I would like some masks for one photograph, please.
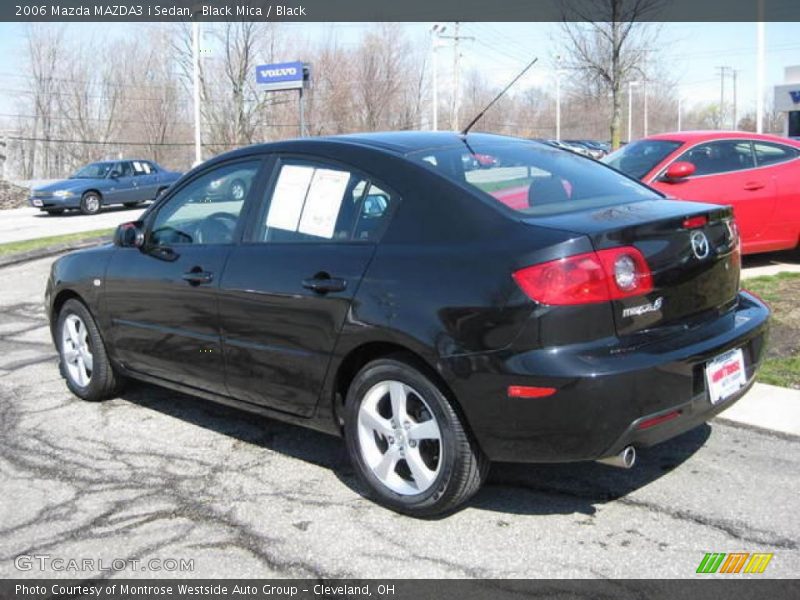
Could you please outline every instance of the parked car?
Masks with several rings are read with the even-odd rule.
[[[693,131],[655,135],[629,144],[605,158],[604,162],[672,197],[683,200],[732,205],[741,234],[743,253],[750,254],[796,248],[800,239],[800,142],[774,136],[742,132]]]
[[[592,158],[598,160],[607,154],[607,153],[592,142],[585,140],[565,140],[568,144],[579,147],[584,149],[586,154]]]
[[[588,148],[582,145],[578,144],[571,143],[561,140],[550,139],[548,140],[544,140],[545,143],[554,147],[567,150],[585,156],[591,157],[590,153]]]
[[[181,174],[163,169],[153,161],[145,160],[119,160],[92,163],[81,168],[67,179],[36,188],[32,191],[29,201],[30,205],[53,215],[61,214],[68,209],[78,209],[84,214],[97,214],[103,206],[122,204],[131,208],[154,199],[179,178]]]
[[[729,207],[676,202],[604,165],[535,142],[484,134],[398,132],[296,140],[248,147],[213,158],[184,176],[137,221],[120,225],[113,244],[75,252],[55,260],[46,290],[46,306],[67,387],[79,397],[95,401],[115,395],[126,378],[146,381],[344,437],[355,471],[376,499],[392,509],[417,516],[437,515],[458,506],[479,489],[491,461],[540,462],[599,460],[621,468],[634,465],[635,449],[675,437],[725,410],[750,388],[762,358],[769,310],[757,297],[739,289],[739,243]],[[244,198],[205,203],[211,184],[245,171],[253,182]],[[464,155],[494,156],[501,166],[465,171]],[[525,185],[525,206],[511,208],[502,194]]]

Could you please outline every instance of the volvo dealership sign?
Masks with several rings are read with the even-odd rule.
[[[308,67],[300,61],[260,65],[256,67],[256,82],[262,90],[269,91],[292,90],[303,88],[308,78]]]
[[[775,87],[775,110],[782,112],[800,111],[800,83],[781,85]]]

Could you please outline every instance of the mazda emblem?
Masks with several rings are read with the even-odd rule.
[[[691,234],[691,245],[694,255],[699,259],[703,259],[707,257],[710,249],[708,240],[705,234],[701,231],[696,231]]]

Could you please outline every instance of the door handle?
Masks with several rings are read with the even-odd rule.
[[[752,191],[758,190],[764,188],[765,184],[762,182],[748,182],[743,185],[745,190]]]
[[[304,288],[309,289],[317,293],[324,294],[330,292],[340,292],[346,289],[347,283],[344,279],[321,276],[315,276],[315,277],[303,280],[302,284]]]
[[[213,273],[202,270],[200,267],[195,267],[182,275],[183,279],[193,285],[197,285],[210,283],[213,279]]]

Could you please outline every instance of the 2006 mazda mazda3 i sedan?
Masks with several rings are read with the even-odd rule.
[[[661,442],[697,426],[734,403],[752,383],[764,349],[769,308],[739,287],[740,256],[738,232],[729,207],[670,201],[653,190],[597,162],[535,142],[485,134],[400,132],[296,140],[248,147],[214,158],[186,174],[135,223],[121,224],[113,244],[72,253],[54,262],[45,299],[68,388],[83,399],[98,400],[115,395],[124,378],[143,380],[343,436],[356,470],[377,501],[402,512],[425,517],[453,509],[472,495],[485,479],[490,461],[547,462],[598,460],[631,467],[636,448]],[[225,195],[232,179],[245,182],[246,194]],[[492,166],[475,169],[475,155],[491,156]]]

